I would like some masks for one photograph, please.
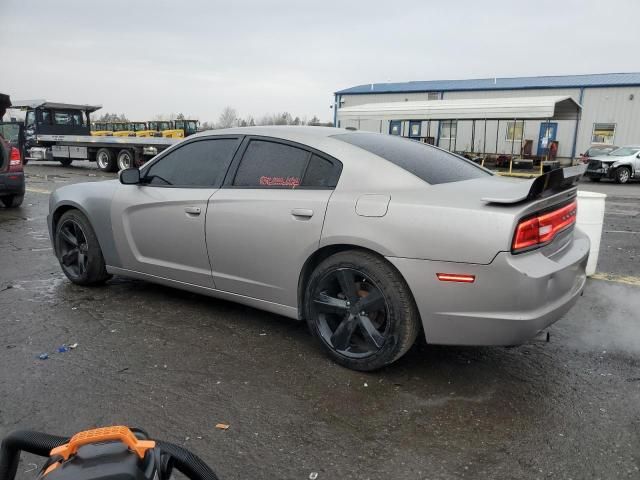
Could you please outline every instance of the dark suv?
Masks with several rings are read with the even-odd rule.
[[[22,204],[25,192],[25,180],[23,168],[23,151],[24,137],[22,124],[15,122],[0,122],[0,203],[8,208],[14,208],[18,207]],[[10,107],[11,103],[8,95],[0,94],[0,121],[6,112],[6,109]]]

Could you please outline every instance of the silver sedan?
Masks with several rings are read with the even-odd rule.
[[[48,221],[54,249],[65,275],[75,284],[90,285],[106,282],[112,274],[136,278],[238,302],[306,322],[328,355],[341,365],[360,370],[373,370],[391,363],[406,353],[421,333],[430,344],[465,345],[513,345],[525,342],[562,316],[583,292],[589,239],[576,228],[576,180],[583,171],[558,170],[531,182],[503,179],[464,159],[433,146],[387,135],[319,127],[253,127],[206,132],[189,138],[165,151],[140,169],[122,170],[119,180],[64,186],[51,195]]]

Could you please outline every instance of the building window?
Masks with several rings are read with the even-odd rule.
[[[512,142],[519,142],[522,140],[523,136],[524,121],[512,121],[507,123],[506,140]]]
[[[401,121],[397,120],[398,121],[391,121],[389,127],[389,134],[392,135],[401,135]]]
[[[592,143],[613,144],[614,140],[616,124],[608,123],[595,123],[593,128],[592,139]]]
[[[430,100],[439,100],[440,98],[440,94],[437,92],[429,92],[428,95],[427,99]]]
[[[450,140],[456,139],[457,133],[457,121],[451,120],[445,121],[440,121],[440,138],[443,139],[452,139]]]
[[[409,124],[409,137],[415,138],[419,138],[421,135],[421,121],[410,121]]]

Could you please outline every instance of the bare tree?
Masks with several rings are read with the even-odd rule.
[[[114,113],[109,113],[107,112],[100,116],[97,120],[97,121],[104,122],[127,122],[129,121],[125,114],[123,113],[119,115]]]
[[[217,124],[217,128],[229,128],[235,125],[238,119],[236,110],[229,106],[227,106],[223,111],[220,116]]]

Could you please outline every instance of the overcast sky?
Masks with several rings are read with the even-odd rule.
[[[516,1],[467,0],[463,1],[335,1],[331,0],[307,1],[54,0],[0,0],[0,90],[15,99],[42,98],[55,101],[103,104],[103,111],[122,113],[135,120],[147,119],[157,114],[181,113],[204,120],[216,120],[224,106],[233,106],[241,116],[287,111],[300,117],[318,115],[323,121],[332,119],[331,103],[334,90],[372,82],[640,71],[640,1]]]

